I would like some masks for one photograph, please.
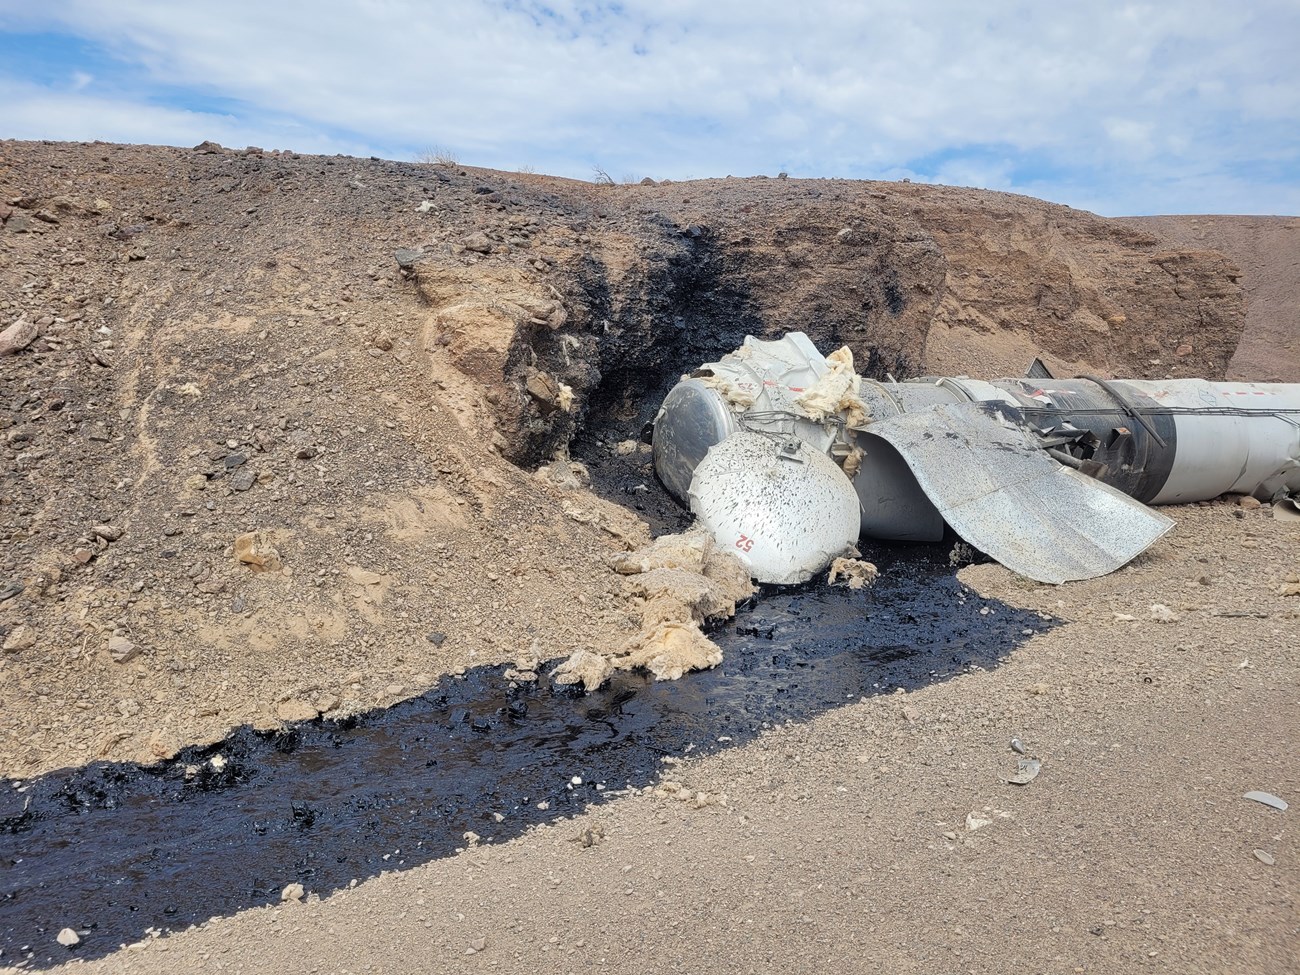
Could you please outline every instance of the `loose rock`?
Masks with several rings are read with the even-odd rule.
[[[0,333],[0,356],[14,354],[25,348],[39,336],[39,329],[37,325],[21,317]]]
[[[239,562],[248,565],[256,571],[273,571],[279,569],[281,565],[279,553],[263,533],[256,531],[240,535],[235,539],[234,548],[235,557]]]
[[[119,636],[109,637],[107,648],[110,655],[116,663],[123,664],[133,659],[139,655],[140,651],[136,644],[127,638]]]
[[[6,637],[3,644],[3,652],[16,652],[32,648],[36,642],[36,633],[29,625],[18,625]]]

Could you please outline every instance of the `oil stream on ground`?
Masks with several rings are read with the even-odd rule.
[[[917,548],[868,553],[883,571],[874,587],[857,592],[816,587],[768,592],[712,636],[725,650],[721,666],[667,683],[624,672],[590,695],[540,682],[512,687],[498,665],[444,678],[426,693],[386,709],[339,721],[316,720],[265,733],[241,727],[220,744],[186,749],[173,760],[150,766],[102,762],[0,787],[0,964],[46,967],[74,955],[54,941],[59,930],[70,926],[82,937],[74,956],[101,957],[155,929],[174,929],[276,900],[283,887],[296,881],[321,896],[386,870],[407,868],[455,853],[470,830],[487,842],[503,842],[539,823],[570,817],[624,789],[655,783],[665,755],[702,754],[751,741],[773,724],[802,721],[865,696],[946,680],[974,667],[991,667],[1050,620],[975,595],[957,581],[942,549]]]

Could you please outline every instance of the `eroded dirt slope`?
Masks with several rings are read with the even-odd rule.
[[[1240,343],[1229,365],[1228,378],[1250,381],[1294,382],[1300,379],[1300,249],[1300,218],[1283,216],[1270,217],[1201,215],[1127,218],[1125,222],[1191,248],[1211,248],[1224,254],[1242,270],[1241,282],[1247,296],[1246,327]]]

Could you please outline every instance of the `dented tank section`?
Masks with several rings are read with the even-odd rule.
[[[1205,500],[1231,491],[1281,503],[1300,490],[1300,384],[1220,383],[1194,379],[1160,381],[1052,378],[1039,369],[1032,378],[985,381],[956,376],[883,383],[844,373],[847,349],[825,358],[802,332],[764,343],[752,338],[720,362],[703,365],[670,391],[654,422],[653,439],[656,470],[668,491],[697,514],[722,474],[716,464],[696,472],[713,446],[745,433],[764,436],[774,457],[798,442],[833,459],[857,498],[860,536],[886,541],[935,541],[949,528],[1016,571],[1047,583],[1094,577],[1120,567],[1161,536],[1173,523],[1144,506]],[[733,501],[727,531],[755,537],[738,529],[748,506],[754,524],[766,517],[758,491],[745,502]],[[812,512],[798,478],[785,478],[787,501]],[[983,491],[989,503],[981,514],[962,498],[964,490]]]

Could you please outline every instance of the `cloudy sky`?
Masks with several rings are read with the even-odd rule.
[[[200,141],[408,159],[437,146],[467,164],[591,179],[597,167],[616,179],[776,174],[930,181],[1022,192],[1109,215],[1177,212],[1300,213],[1300,3],[1295,0],[1166,0],[1162,2],[945,0],[186,0],[0,0],[0,138],[90,140],[191,145]]]

